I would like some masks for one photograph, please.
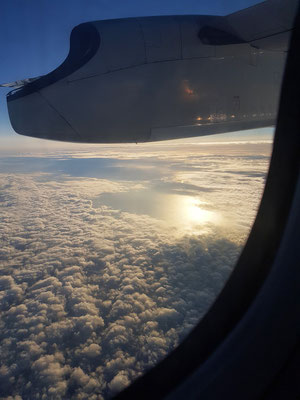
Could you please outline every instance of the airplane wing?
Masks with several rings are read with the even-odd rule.
[[[79,25],[73,29],[70,39],[70,52],[63,64],[48,74],[26,83],[6,96],[11,124],[17,133],[40,138],[67,141],[93,143],[112,143],[145,142],[205,135],[275,125],[281,82],[297,0],[269,0],[252,7],[226,16],[181,16],[149,17],[96,21]]]

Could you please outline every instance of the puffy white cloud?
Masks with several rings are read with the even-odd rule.
[[[130,382],[128,377],[126,371],[120,371],[111,381],[108,385],[112,393],[114,394],[120,391],[130,384]]]
[[[141,189],[146,182],[115,182],[102,179],[59,177],[49,174],[0,174],[1,197],[0,202],[0,234],[1,238],[0,257],[0,328],[2,333],[0,375],[0,395],[6,398],[57,399],[61,398],[94,399],[108,398],[123,388],[172,350],[204,314],[228,277],[240,250],[239,241],[223,230],[201,234],[180,232],[158,220],[146,215],[137,215],[94,203],[95,198],[103,193],[115,193]],[[200,162],[192,155],[184,169],[181,164],[184,158],[177,156],[176,180],[165,184],[168,190],[193,192],[200,188],[200,182],[179,184]],[[201,166],[208,176],[216,168],[233,170],[233,164],[223,158],[220,164],[206,157]],[[226,202],[222,195],[225,183],[214,175],[210,179],[214,183],[215,197],[221,206]],[[235,177],[231,183],[234,191],[240,190],[240,175],[226,171],[227,176]],[[258,182],[252,185],[248,200],[257,195]],[[248,228],[242,221],[241,226],[245,235]],[[162,192],[164,188],[161,181],[157,186]],[[165,165],[162,157],[157,165]]]
[[[92,357],[90,358],[95,357],[101,354],[101,348],[98,344],[94,343],[91,344],[83,348],[81,353],[83,356]]]

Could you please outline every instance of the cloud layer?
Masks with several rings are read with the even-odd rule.
[[[157,219],[114,209],[104,204],[95,207],[93,199],[110,194],[142,189],[146,181],[119,182],[103,179],[62,176],[58,179],[52,173],[0,173],[0,234],[1,238],[0,257],[0,330],[1,334],[0,394],[3,398],[26,399],[98,399],[107,398],[118,392],[172,350],[205,313],[229,276],[241,248],[239,241],[217,230],[201,235],[180,233]],[[196,191],[198,182],[181,184],[184,172],[178,165],[176,176],[163,188],[163,180],[152,183],[157,186],[156,190],[181,190]],[[211,159],[207,159],[208,175],[213,173],[215,167]],[[242,185],[237,180],[245,178],[240,174],[233,183],[234,190]],[[211,188],[218,192],[217,184]],[[263,186],[256,183],[256,190]]]

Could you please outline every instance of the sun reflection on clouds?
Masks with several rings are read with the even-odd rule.
[[[161,214],[162,218],[170,225],[175,227],[182,234],[190,233],[191,234],[195,234],[206,233],[209,227],[210,226],[218,224],[220,221],[220,217],[217,212],[206,210],[207,203],[203,202],[196,197],[177,195],[170,196],[168,205]]]
[[[203,206],[206,204],[195,198],[187,197],[182,200],[182,211],[185,217],[185,222],[192,227],[196,225],[203,225],[209,223],[217,223],[220,218],[217,213],[207,210]]]
[[[169,193],[162,193],[154,189],[152,190],[142,188],[139,190],[134,190],[123,192],[105,193],[93,200],[94,206],[100,208],[105,205],[113,209],[140,215],[146,215],[162,222],[165,230],[174,233],[174,227],[179,236],[189,234],[200,234],[207,233],[214,229],[222,223],[223,219],[219,211],[214,208],[212,204],[202,200],[197,196]]]

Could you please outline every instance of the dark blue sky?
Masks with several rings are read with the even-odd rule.
[[[24,78],[37,76],[48,73],[59,65],[67,56],[69,48],[69,36],[72,28],[82,22],[94,20],[135,16],[182,14],[210,14],[224,15],[260,2],[259,0],[152,0],[145,1],[129,0],[74,0],[70,1],[58,0],[7,0],[1,2],[0,25],[0,49],[1,53],[0,76],[0,84]],[[5,94],[9,91],[1,88],[0,95],[0,135],[12,132],[7,113]]]

